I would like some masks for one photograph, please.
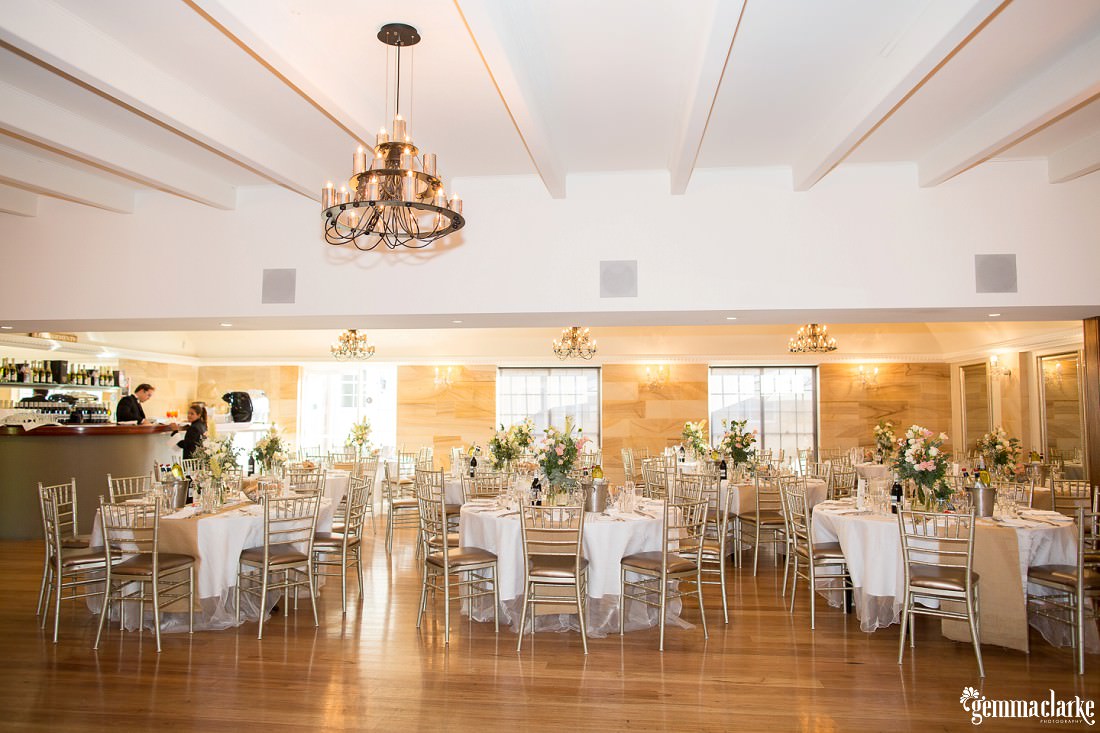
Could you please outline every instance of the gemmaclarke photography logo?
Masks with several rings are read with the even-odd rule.
[[[1049,690],[1049,697],[1030,699],[999,699],[987,697],[973,687],[967,686],[963,690],[960,702],[964,710],[970,713],[972,725],[980,725],[987,719],[1034,719],[1040,723],[1084,723],[1090,726],[1094,725],[1095,702],[1075,695],[1073,698],[1059,699],[1053,690]]]

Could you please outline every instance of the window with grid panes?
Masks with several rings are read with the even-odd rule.
[[[758,430],[758,450],[771,450],[776,457],[781,448],[787,460],[796,458],[798,449],[815,449],[817,441],[817,367],[711,367],[709,379],[709,404],[711,441],[715,444],[722,436],[722,420],[748,420],[747,428]]]
[[[557,368],[503,368],[498,369],[497,386],[497,424],[507,427],[529,417],[534,422],[536,439],[541,436],[546,427],[553,426],[563,430],[566,417],[571,416],[584,435],[600,446],[600,368],[573,367]]]

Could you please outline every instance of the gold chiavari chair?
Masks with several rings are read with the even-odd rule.
[[[839,568],[840,574],[823,575],[822,579],[833,581],[839,579],[842,585],[835,590],[847,591],[853,588],[846,561],[838,543],[814,543],[812,529],[812,510],[807,500],[805,485],[790,481],[783,486],[785,504],[787,508],[789,534],[792,539],[794,578],[790,610],[793,614],[798,578],[805,578],[808,582],[811,616],[811,630],[815,629],[815,603],[817,592],[818,570],[824,568]],[[843,609],[847,613],[847,603],[841,603]]]
[[[431,464],[433,461],[433,448],[429,446],[419,447],[416,453],[416,464],[422,464],[426,463]]]
[[[45,487],[39,482],[39,495],[45,545],[45,560],[37,614],[42,616],[41,625],[44,629],[49,617],[49,600],[53,597],[54,615],[53,643],[58,641],[60,610],[62,600],[76,600],[99,594],[98,586],[102,581],[101,573],[104,569],[104,555],[99,549],[90,549],[86,541],[81,545],[72,546],[77,537],[73,532],[76,520],[75,479],[71,483]]]
[[[807,449],[798,449],[798,455],[799,469],[801,473],[806,474],[809,470],[811,465],[815,463],[814,451],[811,447]]]
[[[763,476],[758,472],[755,478],[755,510],[743,513],[740,515],[740,527],[742,536],[746,529],[752,531],[753,561],[753,576],[757,574],[759,552],[761,544],[774,546],[787,545],[786,528],[780,491],[776,478]],[[778,564],[778,551],[775,559]]]
[[[299,494],[322,494],[324,489],[325,471],[321,466],[316,468],[289,468],[286,472],[286,479],[287,487],[292,491]]]
[[[204,469],[202,459],[181,459],[181,468],[185,475],[189,476]]]
[[[417,499],[413,479],[402,479],[398,474],[398,462],[386,461],[383,465],[384,478],[382,486],[382,498],[387,514],[387,533],[386,544],[387,554],[392,553],[393,530],[397,527],[413,527],[420,528],[420,519]]]
[[[782,589],[782,596],[786,594],[788,580],[792,578],[792,589],[796,581],[796,576],[792,576],[790,572],[794,561],[794,537],[792,531],[791,512],[786,500],[788,488],[798,488],[804,495],[807,490],[806,476],[783,474],[776,477],[776,483],[779,489],[780,505],[784,521],[784,537],[785,543],[784,566],[784,575]]]
[[[1051,479],[1051,490],[1052,510],[1068,516],[1074,516],[1077,509],[1082,508],[1087,510],[1091,508],[1092,498],[1092,488],[1086,480]]]
[[[1077,542],[1076,565],[1047,565],[1028,568],[1028,585],[1035,584],[1048,590],[1049,594],[1028,593],[1029,612],[1049,618],[1070,627],[1078,674],[1084,674],[1084,654],[1086,621],[1095,624],[1097,600],[1100,596],[1100,516],[1094,503],[1092,512],[1080,507],[1075,512]]]
[[[44,504],[47,498],[52,498],[54,505],[54,515],[57,526],[58,546],[63,550],[87,549],[90,543],[90,535],[77,533],[78,522],[76,484],[74,477],[68,483],[49,486],[38,483],[38,491],[45,543],[43,573],[36,616],[42,613],[44,603],[47,596],[46,592],[48,577],[52,567],[51,545],[49,541],[51,532],[46,526],[46,509]]]
[[[360,478],[351,478],[345,504],[346,508],[343,524],[339,532],[315,532],[313,546],[314,579],[324,576],[339,576],[341,580],[342,606],[343,614],[347,613],[347,572],[350,565],[356,567],[361,599],[364,593],[363,571],[361,554],[362,540],[368,492],[368,482]],[[322,568],[340,567],[339,573],[329,572]]]
[[[995,480],[991,483],[996,490],[998,495],[1008,497],[1019,507],[1031,507],[1033,502],[1034,488],[1034,482],[1030,480],[1024,482],[1020,482],[1003,480]]]
[[[633,449],[627,448],[622,448],[621,452],[624,474],[624,481],[631,481],[637,484],[642,484],[643,482],[635,457]]]
[[[697,596],[704,637],[709,639],[702,593],[701,561],[708,503],[704,497],[693,501],[665,502],[663,520],[661,550],[631,554],[622,557],[620,572],[620,635],[624,634],[628,600],[659,608],[659,649],[663,651],[668,600],[693,595]],[[641,579],[628,579],[628,572],[640,575]],[[684,591],[685,584],[690,584],[692,590]],[[655,601],[651,597],[654,593],[660,597]],[[674,587],[669,581],[679,581]]]
[[[831,482],[829,486],[830,493],[829,498],[834,499],[849,497],[855,493],[857,475],[854,468],[842,466],[838,467],[835,463],[832,468],[831,477]]]
[[[236,595],[237,621],[240,622],[241,593],[254,598],[259,609],[258,639],[262,639],[267,607],[267,593],[279,589],[287,598],[293,590],[295,610],[297,606],[297,593],[300,588],[306,589],[309,594],[315,626],[319,626],[313,574],[313,549],[318,512],[321,498],[319,494],[303,494],[285,498],[261,497],[264,517],[263,530],[263,544],[243,550],[238,561]]]
[[[508,475],[502,472],[488,471],[476,471],[473,477],[463,476],[462,480],[464,501],[479,499],[495,498],[509,489]]]
[[[521,648],[529,611],[532,617],[530,627],[533,636],[535,628],[537,611],[552,608],[554,613],[562,613],[562,608],[575,610],[578,615],[583,649],[587,655],[587,579],[588,561],[583,555],[584,507],[579,505],[547,507],[524,505],[521,509],[521,529],[524,563],[524,594],[517,643],[517,653]]]
[[[980,675],[984,678],[980,641],[979,592],[979,576],[973,569],[974,515],[903,511],[898,513],[904,575],[904,588],[898,663],[902,664],[907,634],[911,647],[915,646],[915,614],[968,621]],[[917,597],[938,599],[942,602],[937,609],[914,602]],[[945,605],[943,601],[963,602],[965,610],[959,611]]]
[[[462,475],[466,470],[465,452],[462,447],[452,447],[450,450],[450,470],[452,476]]]
[[[701,578],[705,575],[718,575],[718,580],[700,580],[705,584],[720,585],[724,623],[729,624],[728,605],[726,587],[726,567],[735,537],[733,529],[735,518],[733,507],[734,492],[729,490],[722,491],[719,484],[715,484],[713,489],[708,485],[704,486],[702,493],[708,502],[707,519],[702,549],[700,555]]]
[[[108,472],[107,480],[110,502],[114,504],[122,503],[127,501],[144,499],[150,487],[150,475],[145,475],[115,478]]]
[[[102,605],[94,649],[98,649],[104,626],[112,604],[117,602],[120,607],[120,627],[126,622],[123,604],[129,601],[138,603],[139,625],[143,620],[145,603],[151,602],[157,650],[161,652],[160,616],[162,607],[186,599],[189,618],[189,633],[193,633],[195,558],[189,555],[159,552],[159,534],[160,502],[133,504],[108,503],[100,496],[100,517],[103,531],[105,576],[103,580]],[[187,593],[179,592],[186,585]]]
[[[483,549],[474,547],[450,547],[445,501],[442,490],[444,479],[441,470],[436,478],[419,480],[416,485],[420,525],[425,538],[424,543],[429,551],[424,553],[421,567],[422,589],[416,625],[420,629],[427,602],[428,591],[442,591],[444,598],[444,627],[445,644],[449,644],[450,605],[452,600],[472,601],[477,598],[492,597],[495,629],[499,634],[499,599],[497,585],[497,556]],[[440,488],[438,497],[432,489],[433,485]],[[490,577],[484,577],[476,573],[488,571]]]
[[[642,469],[644,485],[644,494],[647,498],[656,499],[663,499],[667,496],[668,473],[675,470],[667,467],[662,457],[642,460]]]
[[[578,456],[577,467],[581,469],[587,469],[591,470],[595,465],[602,465],[602,455],[600,451],[596,451],[591,453],[582,453]]]
[[[445,501],[445,480],[442,470],[438,471],[426,467],[417,469],[415,476],[416,495],[418,499],[423,494],[431,496],[432,501],[444,501],[444,515],[448,525],[447,542],[448,547],[459,547],[459,529],[461,504],[450,504]],[[419,556],[439,548],[431,544],[427,532],[421,526],[417,554]]]
[[[375,492],[377,469],[379,460],[378,456],[370,456],[356,461],[351,464],[350,474],[352,479],[358,478],[364,482],[366,489],[365,512],[370,514],[372,529],[372,534],[375,530]],[[335,513],[332,526],[334,532],[341,532],[344,525],[347,505],[346,496],[339,504]]]
[[[818,462],[810,463],[808,467],[807,474],[808,478],[810,478],[824,481],[827,487],[831,488],[832,476],[832,463],[828,461],[823,462]]]
[[[414,476],[418,458],[417,452],[399,451],[397,460],[398,476],[402,480],[406,480],[411,482]]]

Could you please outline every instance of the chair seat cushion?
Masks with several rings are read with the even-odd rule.
[[[1029,568],[1027,578],[1076,588],[1077,580],[1077,566],[1065,565],[1045,565]],[[1083,586],[1085,590],[1100,590],[1100,572],[1086,567],[1084,571]]]
[[[815,559],[829,560],[844,559],[844,555],[839,544],[834,542],[816,543],[812,546]],[[795,549],[798,554],[804,557],[808,557],[807,549],[802,544],[797,544]]]
[[[532,555],[529,559],[529,574],[532,578],[573,579],[577,570],[576,558],[572,556],[546,555]],[[582,557],[580,560],[579,573],[584,573],[588,566],[588,560]]]
[[[456,547],[448,550],[447,559],[450,567],[454,568],[491,563],[496,561],[496,555],[481,548],[471,547]],[[437,551],[428,554],[426,561],[431,565],[442,568],[444,564],[443,551]]]
[[[449,516],[455,516],[459,515],[461,510],[462,504],[453,504],[449,503],[445,505],[445,513]]]
[[[151,575],[153,570],[153,554],[141,554],[129,558],[113,566],[113,572],[126,575]],[[189,555],[173,553],[157,553],[157,565],[160,572],[182,569],[195,563],[195,558]]]
[[[391,501],[391,503],[394,509],[418,509],[418,500],[415,498],[409,498],[396,498]]]
[[[966,588],[966,570],[962,567],[934,567],[919,565],[910,565],[910,585],[915,588],[946,591],[965,592]],[[978,573],[971,571],[970,575],[972,585],[976,585],[980,577]]]
[[[61,563],[63,567],[71,568],[83,565],[103,565],[105,561],[104,554],[104,550],[102,547],[92,548],[83,547],[85,548],[62,549],[62,559]]]
[[[61,546],[65,549],[80,549],[89,547],[91,538],[90,534],[79,534],[61,538]]]
[[[314,536],[314,547],[337,548],[342,548],[344,541],[344,533],[334,532],[317,532]],[[348,546],[353,546],[359,543],[359,538],[348,538]]]
[[[744,513],[740,515],[742,521],[771,525],[785,525],[783,516],[781,512],[770,510],[764,510],[758,513],[755,511]]]
[[[309,562],[309,558],[292,544],[274,544],[269,547],[269,565],[289,565]],[[264,557],[264,546],[258,546],[243,550],[240,556],[241,561],[259,565],[263,563]]]
[[[447,535],[447,545],[451,548],[456,548],[460,546],[460,537],[458,532],[449,532]],[[440,547],[441,543],[438,537],[433,537],[428,540],[429,546],[437,549]]]
[[[628,555],[622,558],[622,565],[652,573],[660,573],[662,565],[662,554],[659,550]],[[674,554],[668,554],[668,573],[680,573],[691,572],[696,569],[696,564],[692,561]]]

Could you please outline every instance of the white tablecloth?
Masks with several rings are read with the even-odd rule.
[[[592,513],[587,513],[583,543],[584,555],[589,560],[588,579],[588,631],[590,636],[602,636],[618,631],[618,611],[620,587],[620,565],[622,557],[634,553],[661,550],[664,506],[659,502],[645,504],[640,510],[654,518],[631,514],[620,515],[619,519]],[[498,586],[501,603],[501,621],[518,628],[524,580],[523,553],[519,515],[468,503],[461,510],[460,545],[483,548],[498,556]],[[653,626],[657,623],[657,611],[639,603],[629,603],[627,628],[631,630]],[[574,615],[563,614],[559,616],[538,616],[538,630],[579,629]],[[670,604],[668,622],[689,628],[678,617],[680,604]],[[478,620],[491,620],[491,610],[479,607],[473,615]]]
[[[187,554],[196,558],[196,593],[198,600],[195,617],[195,629],[222,629],[237,625],[234,603],[238,559],[243,549],[263,545],[263,511],[260,505],[246,504],[239,508],[217,514],[192,516],[193,508],[186,507],[175,514],[161,517],[159,527],[159,551],[167,553]],[[330,531],[337,502],[326,497],[321,500],[316,531]],[[162,614],[162,631],[187,631],[187,617],[185,612]],[[97,510],[91,540],[91,547],[103,547],[101,521]],[[242,620],[258,618],[257,609],[246,609],[242,597]],[[97,613],[100,607],[99,597],[91,597],[88,606]],[[127,613],[128,619],[137,615]]]
[[[338,503],[343,500],[348,490],[350,482],[350,472],[346,470],[331,469],[326,471],[324,491],[324,496]]]
[[[729,486],[723,481],[722,486],[722,491],[734,491],[734,496],[732,503],[732,511],[737,515],[756,513],[756,486],[753,482],[733,484]],[[807,504],[811,508],[819,504],[827,499],[827,485],[825,481],[818,479],[806,479],[806,492]],[[721,501],[725,501],[726,496],[723,492]]]
[[[886,464],[879,464],[871,462],[864,462],[853,465],[858,477],[868,480],[875,479],[888,479],[892,477],[892,469],[890,465]]]
[[[882,515],[867,513],[853,513],[854,507],[843,502],[818,505],[813,512],[813,534],[815,542],[838,542],[845,557],[855,590],[853,596],[855,610],[863,631],[870,632],[899,622],[904,592],[904,572],[902,564],[900,535],[896,515]],[[1027,568],[1037,565],[1056,564],[1073,565],[1076,561],[1076,528],[1069,522],[1059,526],[1029,521],[1028,526],[1015,527],[1019,552],[1020,584],[1026,584]]]

